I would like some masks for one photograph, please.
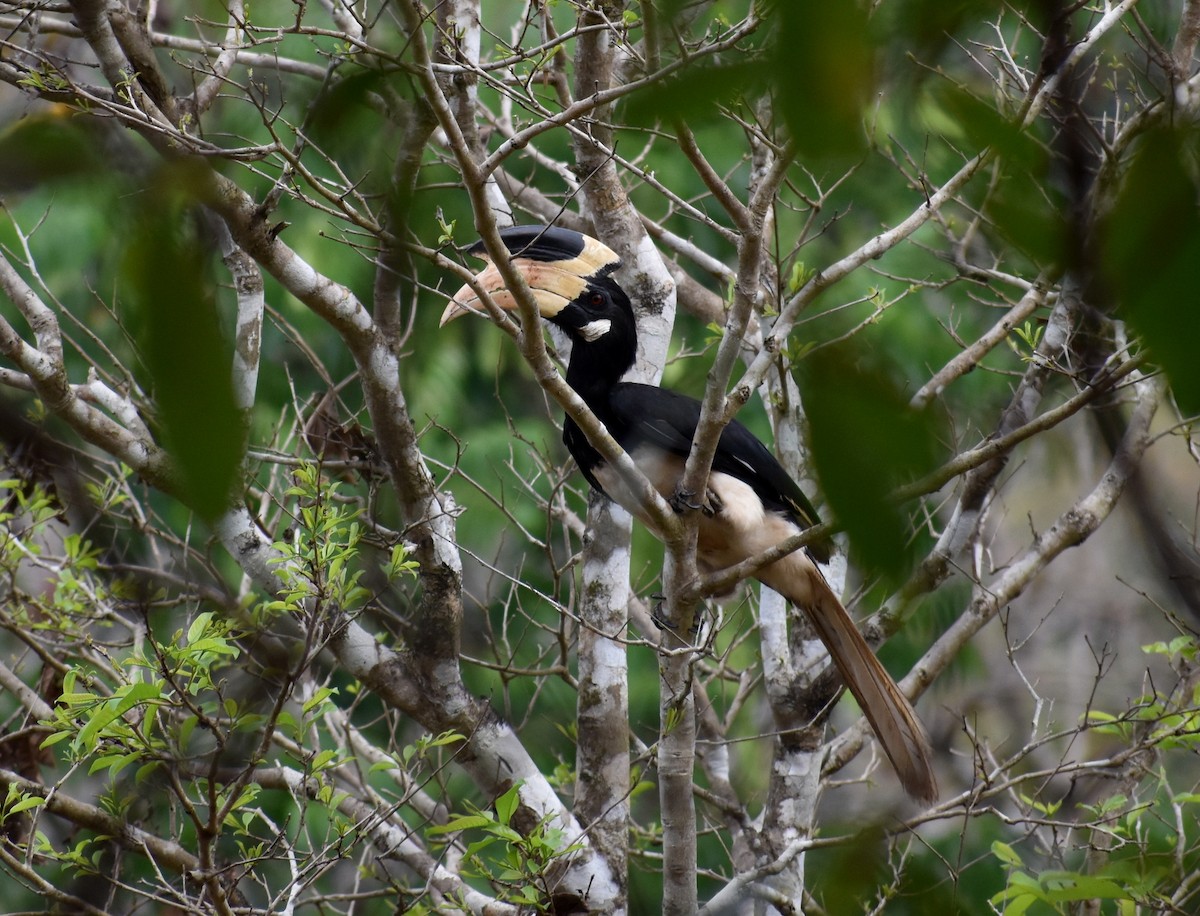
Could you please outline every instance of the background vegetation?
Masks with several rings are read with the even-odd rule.
[[[0,0],[0,856],[6,912],[572,912],[1189,913],[1200,896],[1196,528],[1200,225],[1196,134],[1200,2],[748,2],[164,2]],[[709,606],[698,634],[658,629],[650,613],[678,614],[695,595],[676,557],[587,490],[559,442],[561,384],[539,371],[541,328],[469,319],[438,329],[444,302],[480,265],[460,250],[511,222],[556,223],[589,232],[619,251],[641,326],[640,376],[701,396],[771,441],[839,535],[832,576],[923,716],[936,749],[941,798],[926,810],[903,798],[850,700],[841,700],[800,615],[755,586]]]

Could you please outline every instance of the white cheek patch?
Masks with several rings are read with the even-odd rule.
[[[588,323],[579,329],[579,334],[585,341],[592,342],[597,340],[601,337],[608,333],[611,327],[611,321],[608,319],[600,319]]]

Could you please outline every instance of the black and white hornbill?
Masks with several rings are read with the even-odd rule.
[[[527,281],[542,316],[562,329],[573,343],[566,379],[659,492],[670,501],[675,497],[702,408],[697,400],[663,388],[620,381],[635,362],[637,337],[631,301],[611,275],[621,264],[615,252],[589,236],[557,227],[519,226],[500,231],[513,263]],[[877,659],[815,563],[828,561],[827,548],[821,546],[795,552],[759,570],[756,577],[807,613],[852,694],[856,697],[907,791],[916,798],[932,801],[937,792],[924,733],[911,705]],[[816,514],[805,495],[770,452],[745,426],[735,421],[724,429],[713,459],[705,508],[699,521],[697,563],[705,571],[719,570],[755,556],[817,522]],[[653,529],[653,524],[635,495],[568,416],[564,425],[564,442],[591,486],[612,498]],[[474,278],[501,309],[516,310],[516,301],[494,263]],[[442,315],[441,324],[482,307],[469,284],[460,289]],[[467,251],[487,260],[482,242]]]

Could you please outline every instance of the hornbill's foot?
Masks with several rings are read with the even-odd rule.
[[[697,510],[702,507],[693,501],[695,495],[687,491],[680,489],[676,489],[672,496],[668,499],[668,503],[677,514],[685,514],[688,512]]]
[[[673,631],[678,628],[668,620],[663,613],[663,609],[665,602],[665,595],[657,593],[651,596],[653,603],[651,611],[651,622],[660,630],[669,630]]]
[[[684,514],[691,511],[700,511],[707,517],[711,518],[721,513],[724,507],[723,502],[713,489],[707,489],[703,502],[695,502],[695,494],[682,489],[676,489],[673,495],[668,499],[668,503],[677,514]]]
[[[723,502],[714,490],[708,489],[706,495],[706,499],[701,509],[705,516],[711,518],[720,514],[724,508]]]
[[[653,603],[651,613],[651,620],[658,629],[674,632],[678,629],[677,625],[668,620],[663,611],[665,600],[665,595],[658,593],[651,596]],[[707,613],[704,607],[700,606],[695,613],[687,634],[691,637],[697,637],[702,630]]]

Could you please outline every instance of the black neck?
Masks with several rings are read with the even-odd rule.
[[[587,341],[572,333],[572,351],[565,379],[593,410],[600,413],[610,390],[633,365],[636,358],[637,338],[631,315],[628,322],[614,323],[609,332],[595,341]]]

